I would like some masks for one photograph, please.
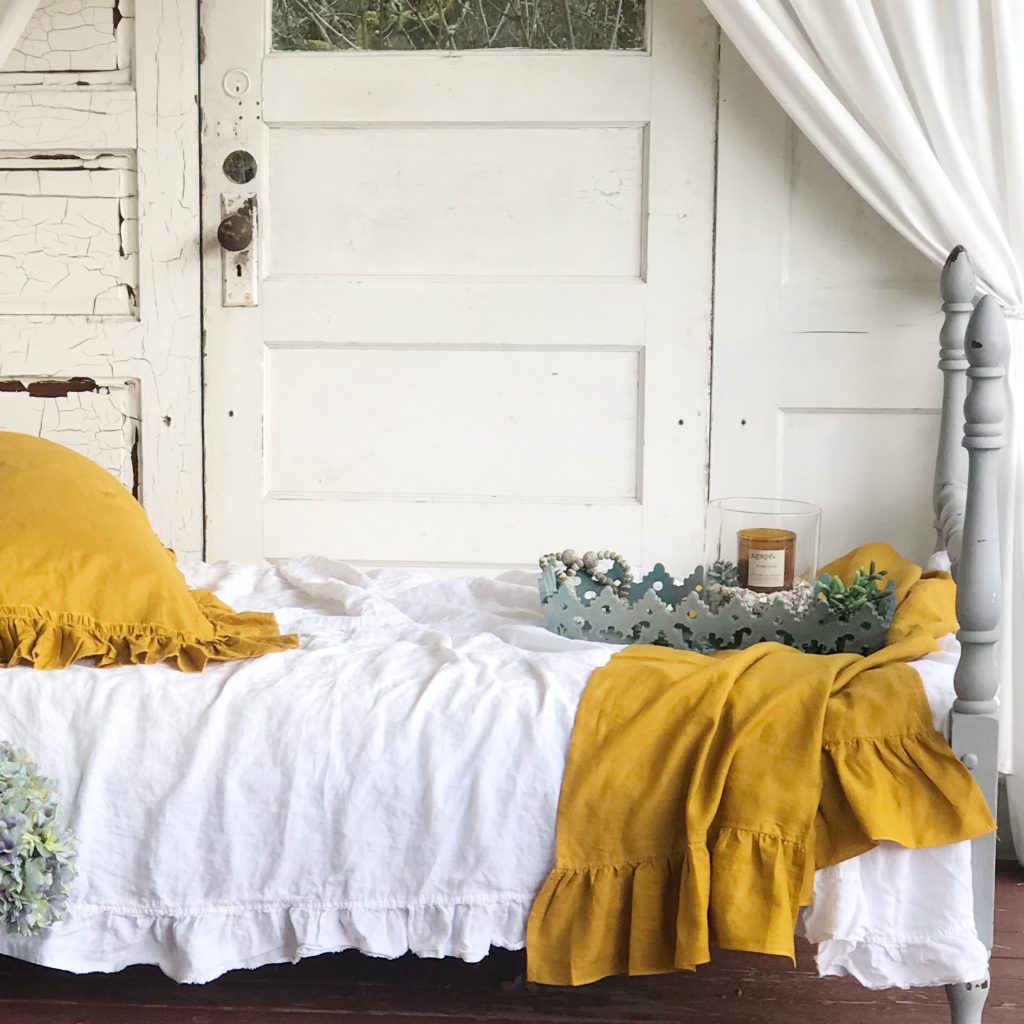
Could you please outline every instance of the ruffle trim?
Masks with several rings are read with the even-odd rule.
[[[410,952],[425,958],[456,957],[473,963],[482,960],[492,946],[521,950],[532,893],[492,902],[392,907],[272,906],[268,907],[204,908],[201,913],[182,916],[140,915],[70,902],[66,918],[39,936],[27,938],[0,933],[0,953],[45,966],[76,973],[115,972],[134,964],[154,964],[176,982],[201,984],[232,970],[276,963],[294,963],[304,957],[354,949],[371,956],[393,959]]]
[[[200,614],[211,624],[212,637],[200,637],[148,623],[108,624],[82,614],[54,613],[23,607],[0,607],[0,664],[8,668],[25,662],[37,669],[62,669],[82,658],[95,657],[99,667],[147,664],[171,661],[182,671],[199,672],[210,661],[248,658],[297,647],[297,636],[281,634],[273,613],[236,612],[207,591],[192,589],[191,593]]]
[[[771,832],[725,824],[705,840],[691,842],[682,856],[576,867],[556,865],[539,893],[528,924],[528,979],[544,984],[581,985],[614,974],[648,974],[690,969],[709,960],[711,940],[723,948],[795,957],[793,938],[799,908],[811,902],[814,869],[848,859],[887,839],[910,848],[959,842],[990,832],[996,827],[980,790],[939,732],[929,732],[849,740],[828,745],[823,753],[823,794],[814,835],[815,858],[809,856],[803,843]]]
[[[711,941],[725,948],[795,957],[793,939],[798,909],[813,887],[813,871],[804,844],[773,834],[722,825],[708,841],[692,842],[679,857],[644,859],[633,863],[554,869],[535,900],[527,931],[528,980],[544,984],[583,985],[613,974],[642,975],[692,969],[710,960]]]
[[[849,739],[824,745],[823,788],[816,829],[816,867],[822,868],[847,860],[874,847],[880,841],[889,840],[907,848],[937,846],[976,838],[995,830],[995,822],[977,784],[941,734],[931,728],[914,733]]]
[[[965,929],[905,941],[884,938],[828,939],[817,943],[816,964],[820,977],[851,976],[866,988],[877,990],[888,988],[934,987],[971,981],[984,977],[989,968],[989,952],[977,936]]]
[[[425,958],[451,956],[475,963],[483,958],[491,947],[522,949],[531,896],[483,904],[428,905],[409,908],[313,908],[288,906],[224,911],[214,908],[189,916],[138,915],[70,903],[67,918],[36,938],[22,938],[0,932],[0,953],[72,973],[115,972],[139,962],[157,965],[169,978],[182,983],[205,983],[231,970],[275,963],[294,963],[304,957],[353,948],[368,955],[392,959],[411,951]],[[816,961],[821,977],[850,975],[867,988],[935,986],[973,980],[986,973],[989,953],[970,928],[914,937],[912,942],[890,937],[828,938],[818,942]]]

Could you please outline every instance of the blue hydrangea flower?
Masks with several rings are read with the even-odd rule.
[[[51,790],[51,783],[40,775],[27,753],[0,741],[0,921],[11,934],[31,935],[61,919],[65,913],[69,887],[74,875],[74,840],[70,832],[59,827],[56,801]]]

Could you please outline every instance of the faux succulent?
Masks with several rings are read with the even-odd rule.
[[[895,602],[894,585],[879,586],[879,581],[887,574],[887,570],[877,570],[873,560],[866,572],[862,566],[856,570],[849,584],[844,584],[839,577],[830,577],[826,572],[821,575],[815,585],[815,594],[824,599],[837,618],[846,621],[853,617],[866,605],[871,605],[881,620],[886,620],[893,613]]]
[[[732,562],[725,560],[715,560],[706,570],[706,584],[711,585],[718,585],[728,587],[735,587],[739,585],[739,574],[738,567]]]
[[[74,875],[74,841],[69,831],[62,829],[58,823],[56,802],[49,781],[41,776],[26,753],[0,741],[0,920],[10,934],[31,935],[61,919],[65,911],[69,886]]]

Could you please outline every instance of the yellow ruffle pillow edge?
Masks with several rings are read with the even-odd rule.
[[[82,658],[96,658],[99,666],[171,662],[184,671],[200,671],[209,661],[248,658],[297,646],[297,637],[281,634],[272,613],[236,612],[207,591],[189,589],[170,552],[161,545],[140,505],[112,475],[88,458],[61,445],[28,435],[0,430],[0,665],[27,664],[39,669],[63,668]]]

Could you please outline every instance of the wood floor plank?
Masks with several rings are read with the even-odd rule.
[[[392,1014],[376,1011],[286,1010],[257,1007],[203,1007],[183,1008],[179,1007],[97,1004],[84,1009],[71,1004],[30,1002],[8,1002],[0,999],[0,1013],[8,1024],[160,1024],[384,1024],[387,1020],[399,1024],[453,1024],[453,1017],[446,1015],[411,1013]],[[523,1024],[525,1018],[485,1017],[472,1017],[474,1024]],[[530,1017],[531,1024],[560,1024],[561,1018]],[[471,1018],[457,1018],[468,1022]],[[607,1024],[618,1024],[613,1019]]]

